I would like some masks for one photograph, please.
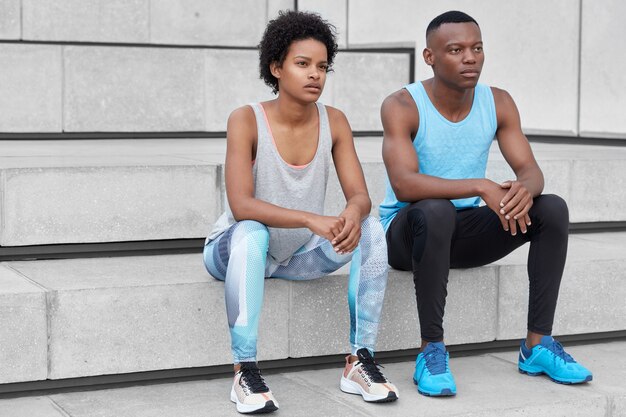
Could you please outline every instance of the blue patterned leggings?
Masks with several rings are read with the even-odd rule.
[[[337,255],[329,241],[316,235],[293,255],[287,265],[279,265],[268,255],[269,235],[267,227],[259,222],[246,220],[235,224],[217,238],[207,243],[204,249],[204,263],[209,273],[219,280],[225,281],[225,298],[234,362],[256,361],[258,325],[263,299],[265,277],[299,280],[309,280],[327,275],[352,260],[349,276],[348,299],[350,318],[350,341],[353,355],[359,349],[364,347],[373,352],[386,288],[388,267],[385,234],[378,220],[370,216],[361,223],[362,231],[359,245],[351,254]]]

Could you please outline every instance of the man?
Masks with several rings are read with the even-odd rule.
[[[430,396],[456,395],[456,386],[448,365],[448,355],[443,340],[443,320],[449,268],[467,268],[487,264],[503,257],[526,242],[530,242],[528,269],[530,285],[527,336],[520,346],[519,371],[531,375],[546,374],[557,382],[571,384],[590,381],[593,375],[565,352],[560,344],[550,336],[567,249],[568,233],[568,211],[566,203],[556,195],[541,195],[544,186],[543,176],[521,127],[518,111],[512,98],[506,91],[478,83],[484,59],[481,31],[476,21],[465,13],[451,10],[435,18],[426,30],[427,47],[423,50],[423,58],[433,71],[433,78],[408,85],[385,99],[381,111],[384,132],[383,157],[388,175],[386,198],[380,206],[380,217],[386,232],[390,265],[397,269],[413,271],[421,333],[421,349],[416,361],[414,380],[420,393]],[[495,137],[504,157],[516,175],[516,179],[499,184],[484,177],[490,145]],[[479,207],[481,197],[486,205]]]

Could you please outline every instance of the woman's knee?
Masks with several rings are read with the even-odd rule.
[[[379,219],[375,217],[370,215],[364,219],[361,223],[361,234],[360,245],[366,242],[373,245],[380,244],[386,244],[385,232]]]
[[[244,240],[254,243],[253,247],[257,247],[266,253],[269,246],[269,231],[266,225],[253,220],[242,220],[234,225],[232,241],[232,245]]]

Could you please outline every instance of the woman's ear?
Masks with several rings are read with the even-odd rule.
[[[270,71],[273,76],[277,79],[281,78],[280,77],[281,69],[282,69],[278,62],[274,62],[270,63]]]

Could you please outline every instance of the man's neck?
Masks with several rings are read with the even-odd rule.
[[[463,89],[459,88],[455,88],[435,78],[427,79],[423,84],[425,89],[431,101],[437,110],[447,119],[453,122],[457,122],[463,120],[469,113],[473,104],[474,94],[474,88]]]

